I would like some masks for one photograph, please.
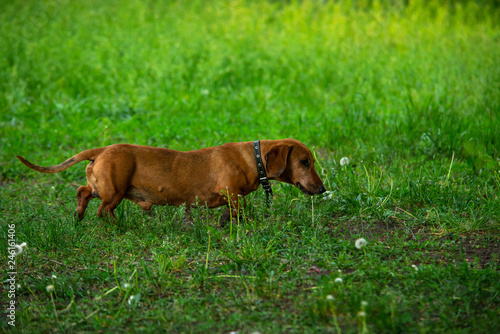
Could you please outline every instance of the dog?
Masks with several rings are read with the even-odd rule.
[[[293,139],[282,140],[269,140],[229,143],[219,146],[190,151],[184,151],[128,144],[116,144],[105,147],[86,150],[75,155],[59,165],[48,167],[34,165],[21,156],[16,157],[28,167],[41,173],[56,173],[65,170],[79,162],[86,160],[90,161],[86,168],[87,185],[79,187],[77,191],[78,204],[74,214],[76,219],[82,220],[89,201],[94,198],[103,200],[96,213],[100,217],[106,216],[116,221],[114,210],[123,199],[131,200],[148,212],[155,205],[189,206],[197,204],[204,204],[209,208],[231,205],[233,218],[240,208],[240,199],[258,189],[260,183],[266,178],[292,184],[307,195],[321,194],[326,191],[325,187],[314,167],[315,160],[310,150],[300,141]],[[258,167],[259,159],[262,166]]]

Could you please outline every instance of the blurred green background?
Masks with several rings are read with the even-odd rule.
[[[320,150],[328,160],[345,155],[363,160],[376,159],[382,163],[397,159],[451,157],[453,151],[475,171],[498,168],[500,141],[499,99],[500,83],[500,13],[497,1],[182,1],[3,1],[0,5],[0,127],[1,135],[0,172],[3,179],[29,173],[13,156],[20,153],[38,164],[54,164],[84,149],[123,142],[188,150],[235,141],[292,137]]]

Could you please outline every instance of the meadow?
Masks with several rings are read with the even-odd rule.
[[[28,333],[140,332],[207,333],[500,333],[500,10],[496,1],[311,1],[232,0],[198,1],[125,1],[13,0],[0,2],[0,248],[3,282],[1,331]],[[229,142],[289,138],[299,139],[314,151],[317,169],[329,192],[309,198],[290,185],[274,182],[275,203],[267,209],[262,188],[246,197],[248,204],[239,217],[222,229],[218,223],[224,209],[194,208],[189,216],[183,207],[156,207],[148,214],[127,200],[118,206],[116,225],[99,219],[95,214],[99,203],[91,200],[83,222],[73,221],[77,187],[85,183],[84,162],[58,174],[46,175],[29,170],[14,157],[18,154],[39,165],[54,165],[85,149],[126,142],[188,151]],[[8,243],[13,228],[16,244],[27,243],[15,260],[15,297],[9,297],[10,277]],[[16,301],[15,328],[4,313],[12,299]],[[355,241],[363,237],[368,244],[357,249]],[[339,164],[342,157],[349,158],[349,164]]]

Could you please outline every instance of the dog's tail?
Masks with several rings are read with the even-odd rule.
[[[30,162],[24,158],[20,156],[16,156],[20,161],[28,167],[36,171],[44,173],[56,173],[67,169],[77,163],[82,161],[87,160],[93,161],[105,148],[96,148],[94,149],[90,149],[79,153],[70,158],[64,162],[55,166],[45,167],[36,165]]]

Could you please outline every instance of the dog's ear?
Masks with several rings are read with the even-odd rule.
[[[283,145],[278,146],[274,146],[265,154],[266,166],[267,178],[273,178],[278,177],[282,174],[286,167],[287,163],[288,155],[291,149],[291,147]]]

